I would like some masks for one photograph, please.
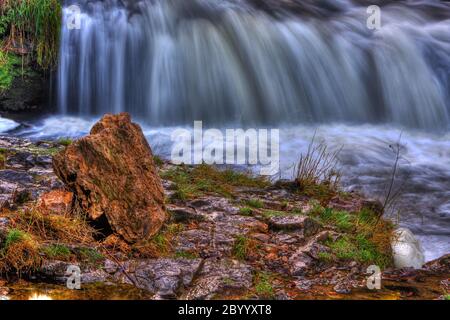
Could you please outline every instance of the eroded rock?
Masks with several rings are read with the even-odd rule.
[[[163,188],[155,167],[151,150],[139,126],[131,122],[130,116],[125,113],[115,115],[105,115],[92,129],[89,135],[74,142],[53,158],[53,165],[55,173],[74,193],[79,204],[92,220],[98,220],[105,216],[112,229],[130,243],[148,239],[157,233],[166,219]]]
[[[212,258],[206,260],[203,267],[198,276],[198,278],[193,285],[182,298],[190,300],[209,299],[213,298],[215,296],[220,296],[225,295],[229,292],[235,292],[249,289],[252,285],[252,270],[250,266],[237,260],[227,259],[222,259],[220,260]]]

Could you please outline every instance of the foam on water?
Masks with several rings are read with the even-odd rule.
[[[12,120],[7,119],[0,117],[0,133],[8,132],[9,131],[14,129],[18,127],[19,125],[18,123]]]

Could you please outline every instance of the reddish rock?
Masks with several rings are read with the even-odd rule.
[[[43,213],[50,214],[59,214],[63,215],[64,214],[69,213],[72,207],[73,197],[73,193],[68,191],[60,190],[53,190],[49,192],[42,195],[38,201],[37,205],[37,209]]]
[[[53,158],[53,168],[58,177],[73,191],[80,206],[87,214],[90,219],[97,220],[105,216],[113,231],[120,235],[124,240],[130,243],[148,239],[157,233],[166,219],[163,188],[155,167],[151,149],[146,140],[139,125],[132,123],[129,114],[122,113],[117,115],[105,115],[92,129],[89,135],[74,142],[63,151]]]

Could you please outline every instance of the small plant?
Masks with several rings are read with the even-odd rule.
[[[332,254],[331,254],[327,252],[319,252],[318,254],[318,258],[320,261],[329,262],[333,261],[334,260]]]
[[[263,202],[261,200],[257,199],[249,199],[245,201],[246,205],[253,208],[263,208],[264,206]]]
[[[270,280],[270,275],[267,273],[261,272],[256,275],[255,280],[255,291],[258,296],[264,298],[268,299],[272,299],[274,295],[274,290]]]
[[[26,233],[18,229],[10,229],[7,234],[5,238],[4,245],[4,250],[8,250],[8,248],[12,245],[21,241],[27,238],[28,236]]]
[[[255,240],[250,239],[243,235],[241,235],[236,238],[232,249],[232,253],[235,258],[239,260],[246,260],[254,251],[257,247],[257,244]]]
[[[162,167],[164,164],[164,162],[161,157],[157,156],[158,155],[153,155],[153,159],[156,166],[158,167]]]
[[[73,143],[72,139],[68,138],[61,138],[58,140],[58,144],[66,147]]]
[[[338,156],[341,150],[341,149],[330,153],[326,144],[322,142],[315,144],[315,135],[309,145],[306,154],[301,156],[296,168],[295,177],[295,181],[301,191],[302,191],[309,195],[318,194],[323,197],[328,197],[337,192],[341,176],[340,170],[338,168]]]
[[[3,273],[15,272],[20,275],[22,272],[26,272],[34,270],[40,265],[41,261],[38,250],[38,245],[31,235],[19,229],[10,229],[7,233],[4,240],[4,245],[0,252],[0,274]]]
[[[180,166],[160,173],[162,178],[174,182],[175,190],[172,200],[184,200],[196,198],[206,194],[218,194],[227,197],[233,197],[234,191],[236,187],[264,187],[269,185],[268,181],[260,177],[252,177],[251,174],[235,172],[231,170],[222,170],[210,165],[202,164],[194,167]]]
[[[65,260],[69,260],[72,255],[71,249],[66,246],[61,244],[53,244],[48,246],[47,246],[42,249],[43,253],[48,257],[52,259]]]
[[[175,256],[175,258],[193,259],[197,259],[199,257],[197,253],[193,252],[183,251],[177,251],[174,256]]]
[[[245,216],[251,216],[253,213],[253,209],[248,207],[243,207],[239,209],[239,214]]]
[[[78,254],[80,258],[86,261],[90,264],[94,265],[98,265],[100,263],[105,259],[103,255],[95,249],[93,248],[84,247],[79,249],[78,250],[77,254]]]

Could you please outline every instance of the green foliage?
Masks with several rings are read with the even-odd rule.
[[[197,253],[193,252],[183,251],[177,251],[174,256],[175,256],[175,258],[193,259],[197,259],[199,257]]]
[[[245,260],[250,252],[251,242],[248,238],[242,235],[241,235],[236,238],[232,249],[232,253],[234,257],[240,260]]]
[[[27,234],[24,232],[18,229],[10,229],[7,234],[5,238],[4,244],[4,248],[3,249],[7,250],[10,246],[27,238]]]
[[[66,260],[70,258],[72,254],[70,249],[66,246],[61,244],[53,244],[43,248],[42,250],[46,256],[52,259]]]
[[[19,69],[15,66],[20,63],[19,58],[12,54],[10,54],[0,50],[0,93],[8,89],[11,85],[14,78],[20,74]]]
[[[354,236],[346,235],[335,241],[329,241],[326,243],[331,249],[337,258],[344,260],[354,260],[366,264],[373,264],[377,265],[382,269],[390,265],[390,256],[385,253],[380,251],[377,247],[376,244],[363,234],[357,234]]]
[[[28,46],[34,48],[37,62],[43,69],[48,69],[56,64],[58,55],[59,39],[61,20],[61,3],[57,0],[5,0],[0,3],[0,10],[1,14],[0,23],[0,37],[8,36],[13,45],[23,47]]]
[[[158,167],[162,167],[164,164],[164,162],[161,157],[157,156],[158,155],[153,155],[153,159],[156,166]]]
[[[239,214],[245,216],[251,216],[253,212],[253,209],[248,207],[243,207],[239,209]]]
[[[264,187],[270,184],[263,178],[250,176],[250,174],[234,172],[230,170],[222,170],[210,165],[203,164],[194,167],[180,166],[161,173],[162,178],[174,182],[175,186],[175,191],[172,199],[184,200],[191,199],[210,193],[218,194],[227,197],[233,197],[235,187]]]
[[[58,144],[63,146],[67,146],[66,147],[70,145],[71,143],[72,145],[72,139],[68,138],[61,138],[58,140]]]
[[[78,250],[78,254],[80,258],[86,261],[91,264],[96,265],[100,263],[104,260],[104,256],[99,252],[96,249],[92,248],[83,247]]]
[[[249,207],[256,208],[263,208],[264,206],[263,202],[261,200],[257,199],[249,199],[245,202]]]
[[[266,273],[262,272],[261,272],[256,275],[255,280],[255,290],[258,296],[264,298],[269,299],[273,298],[274,294],[274,290],[270,280],[270,275]]]

